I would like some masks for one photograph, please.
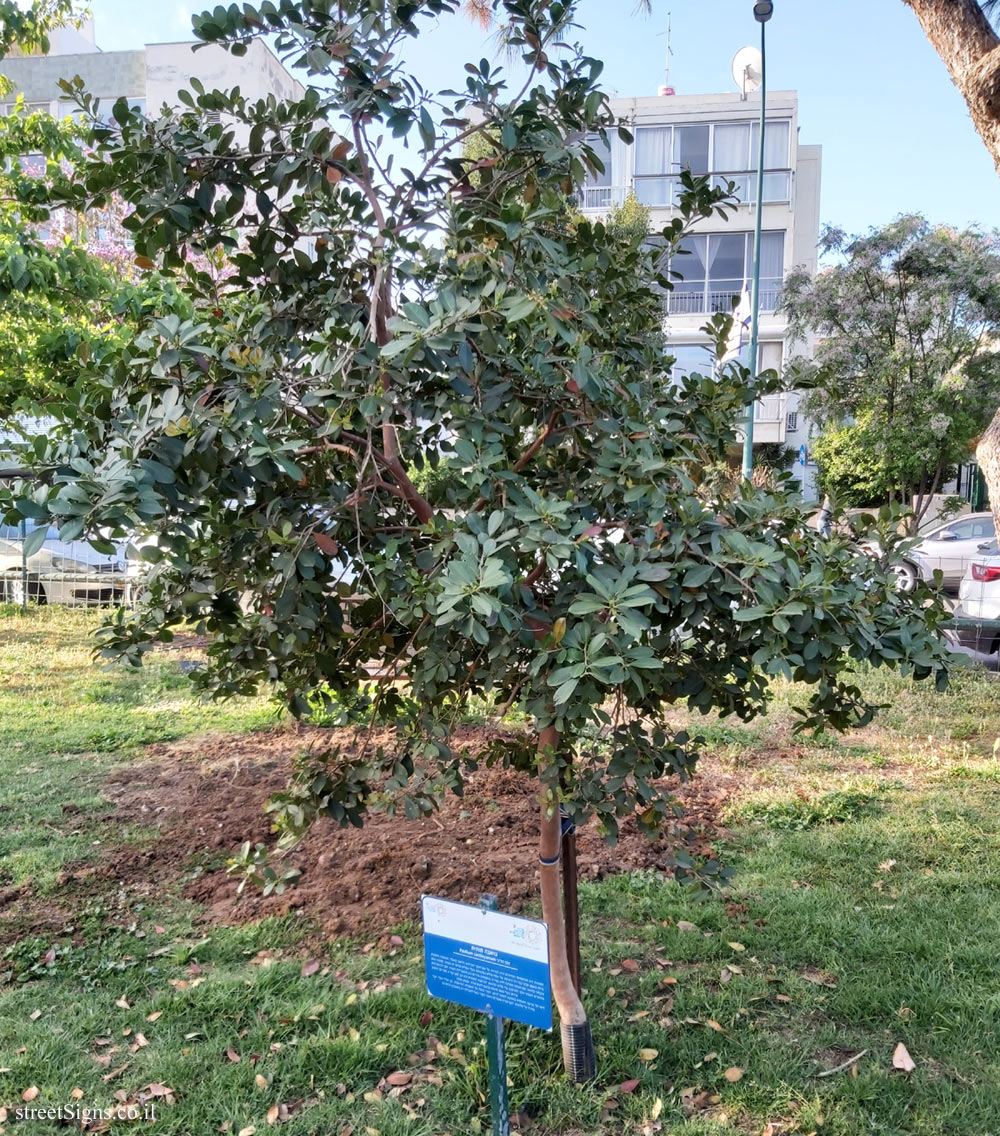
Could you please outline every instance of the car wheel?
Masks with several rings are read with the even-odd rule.
[[[902,593],[906,594],[910,593],[915,589],[918,578],[918,574],[914,565],[908,562],[902,562],[894,565],[893,568],[896,578],[897,589]]]

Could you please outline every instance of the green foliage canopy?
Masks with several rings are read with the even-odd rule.
[[[1000,394],[1000,241],[998,235],[931,225],[920,216],[905,216],[864,236],[849,237],[839,230],[826,230],[822,250],[838,259],[813,277],[800,270],[786,280],[782,303],[797,337],[818,336],[812,361],[796,360],[799,377],[814,388],[804,402],[807,412],[824,427],[813,447],[824,487],[844,505],[870,505],[895,500],[909,507],[922,498],[919,515],[955,465],[968,459],[974,441],[988,423]]]
[[[498,4],[523,67],[516,83],[487,61],[468,65],[464,90],[428,94],[399,62],[422,21],[454,12],[458,0],[403,4],[285,0],[207,13],[195,22],[201,37],[240,53],[251,38],[274,34],[279,53],[313,80],[301,100],[259,100],[193,86],[181,111],[145,121],[122,103],[94,131],[95,157],[70,198],[93,208],[121,193],[137,254],[173,274],[189,308],[149,315],[115,359],[88,363],[93,399],[85,411],[66,403],[75,431],[42,444],[32,458],[51,475],[12,490],[17,513],[58,523],[64,536],[103,528],[151,535],[149,602],[106,627],[102,654],[133,661],[189,618],[215,636],[198,683],[219,696],[272,684],[296,714],[308,714],[319,690],[353,695],[374,662],[381,674],[370,712],[399,729],[394,745],[337,751],[288,800],[280,821],[293,834],[317,811],[358,823],[369,806],[427,812],[442,787],[459,788],[468,759],[451,746],[452,723],[470,694],[517,706],[536,723],[536,737],[498,741],[491,756],[540,776],[548,802],[565,797],[578,820],[597,814],[608,832],[635,810],[651,831],[673,811],[659,778],[692,768],[697,742],[672,728],[663,710],[675,699],[749,719],[764,710],[774,675],[808,682],[802,726],[848,726],[873,714],[847,669],[861,659],[945,681],[945,658],[933,632],[941,610],[898,594],[878,563],[806,529],[794,496],[739,487],[718,495],[699,488],[698,471],[723,457],[750,396],[747,374],[731,364],[716,377],[672,383],[662,337],[660,255],[633,226],[608,226],[573,213],[566,198],[596,157],[585,139],[614,128],[593,58],[556,47],[569,6],[510,0]],[[704,179],[688,179],[684,208],[658,236],[668,249],[727,200]],[[408,474],[445,460],[463,476],[447,478],[443,504],[432,506]],[[486,129],[500,141],[496,162],[475,165],[461,155],[464,139]],[[232,273],[220,279],[192,263],[190,249],[228,248]],[[717,316],[710,330],[724,344],[731,318]],[[408,697],[391,680],[405,672]]]

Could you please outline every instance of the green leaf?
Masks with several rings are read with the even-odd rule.
[[[696,588],[700,587],[706,583],[712,578],[716,570],[715,566],[711,564],[699,564],[693,566],[687,570],[682,581],[682,586],[686,588]]]
[[[43,525],[28,532],[22,544],[22,554],[24,558],[29,558],[35,555],[42,547],[48,535],[48,531],[47,527]]]

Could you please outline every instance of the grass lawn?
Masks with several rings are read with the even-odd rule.
[[[876,724],[843,739],[796,740],[789,734],[795,690],[781,686],[769,717],[748,727],[700,717],[693,723],[709,742],[702,776],[738,773],[740,790],[725,806],[729,831],[722,852],[734,875],[727,896],[703,901],[651,872],[582,884],[586,1000],[594,1022],[600,1078],[594,1086],[570,1086],[562,1079],[558,1037],[508,1027],[511,1096],[525,1132],[566,1136],[627,1133],[858,1136],[982,1136],[1000,1129],[1000,996],[994,979],[1000,934],[1000,769],[993,746],[1000,733],[1000,691],[988,677],[968,673],[943,695],[876,674],[859,680],[890,706]],[[96,615],[45,608],[26,617],[0,607],[0,1046],[0,1128],[15,1135],[66,1131],[60,1122],[16,1120],[18,1105],[110,1107],[125,1100],[156,1105],[156,1120],[92,1125],[91,1131],[207,1136],[212,1132],[406,1136],[455,1136],[490,1131],[482,1020],[425,995],[418,929],[406,922],[374,942],[322,942],[307,918],[272,919],[237,927],[207,926],[176,888],[150,897],[62,875],[67,866],[95,862],[111,842],[154,840],[140,819],[112,824],[102,785],[113,770],[143,760],[143,746],[210,731],[236,734],[276,724],[275,710],[263,700],[204,706],[188,693],[183,664],[198,658],[195,649],[160,652],[139,674],[91,665],[87,637]],[[902,1042],[917,1067],[909,1074],[892,1069],[893,1050]]]

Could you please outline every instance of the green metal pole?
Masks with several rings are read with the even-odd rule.
[[[761,21],[761,100],[758,160],[756,184],[756,207],[751,307],[750,368],[752,375],[756,376],[758,364],[758,349],[760,270],[762,220],[766,99],[765,22]],[[753,470],[753,442],[755,401],[751,401],[747,409],[743,455],[743,478],[749,480]]]
[[[27,559],[25,551],[25,542],[27,534],[26,526],[26,522],[22,519],[20,523],[21,547],[21,561],[22,599],[21,603],[22,609],[22,613],[27,614],[28,594],[28,578]]]
[[[503,1018],[488,1012],[486,1016],[486,1035],[493,1136],[510,1136],[509,1105],[507,1083],[507,1068],[504,1041],[504,1031]],[[480,898],[480,906],[486,910],[497,910],[497,896],[486,894]]]

